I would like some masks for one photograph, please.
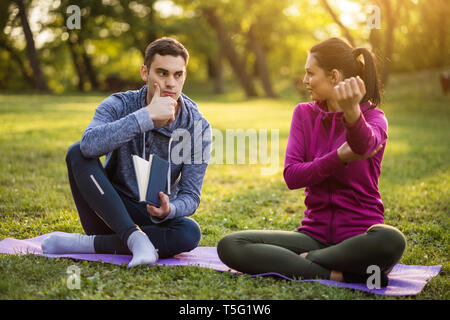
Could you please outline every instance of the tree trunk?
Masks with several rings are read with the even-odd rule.
[[[215,61],[215,74],[214,81],[214,93],[216,94],[220,94],[224,92],[224,83],[222,53],[221,49],[219,48]]]
[[[375,55],[377,59],[378,62],[381,63],[381,57],[383,53],[382,47],[381,30],[377,29],[373,28],[375,29],[371,29],[369,36],[369,41],[371,45],[371,50]]]
[[[385,44],[384,55],[384,61],[380,77],[384,87],[387,85],[391,68],[392,63],[393,41],[393,34],[392,30],[390,33],[387,29],[386,34]]]
[[[224,93],[224,81],[223,62],[222,51],[219,49],[217,56],[216,63],[216,73],[214,91],[215,94],[219,94]]]
[[[149,15],[149,23],[150,27],[156,26],[157,25],[155,22],[155,14],[154,3],[157,1],[153,0],[150,0],[149,2],[150,10],[151,8]],[[148,33],[147,35],[147,39],[148,43],[145,45],[147,45],[156,40],[157,40],[157,31],[151,28]]]
[[[448,24],[448,16],[450,12],[449,8],[445,5],[444,1],[438,1],[439,7],[443,9],[438,12],[439,18],[439,22],[435,25],[438,29],[438,49],[437,56],[438,54],[437,63],[437,67],[444,67],[448,59],[448,55],[446,49],[446,43],[447,31],[449,27]]]
[[[124,13],[122,16],[125,17],[125,22],[132,26],[133,22],[132,20],[135,19],[134,13],[133,13],[129,7],[129,1],[120,0],[121,6]],[[137,37],[135,32],[128,32],[129,36],[132,37],[133,41],[133,46],[141,52],[142,56],[142,58],[145,58],[145,53],[146,45],[148,44],[143,43],[143,41]]]
[[[224,92],[223,83],[223,68],[221,56],[221,50],[219,49],[217,54],[215,58],[208,54],[207,59],[207,63],[208,79],[214,83],[213,93],[216,94],[220,94]]]
[[[249,30],[248,36],[250,47],[254,54],[255,54],[256,60],[257,75],[261,80],[267,97],[275,98],[276,96],[272,86],[269,69],[267,63],[266,55],[265,51],[257,37],[255,30],[255,25],[252,25]]]
[[[71,55],[75,70],[77,74],[78,78],[78,87],[79,91],[83,92],[84,91],[85,79],[85,75],[82,64],[79,57],[76,46],[76,42],[73,38],[72,34],[69,30],[69,37],[67,40],[68,45]]]
[[[80,49],[85,71],[86,71],[89,81],[91,84],[92,89],[97,90],[99,89],[99,84],[96,71],[95,70],[91,61],[91,59],[87,53],[84,46],[84,42],[81,38],[79,34],[78,33],[77,42]]]
[[[389,0],[382,0],[382,3],[385,10],[386,24],[385,38],[384,45],[384,62],[382,66],[381,74],[380,78],[382,83],[385,88],[388,82],[391,69],[392,61],[392,57],[394,49],[394,32],[398,15],[400,8],[400,1],[396,2],[395,12],[394,10],[392,2]]]
[[[83,48],[82,56],[86,70],[88,77],[93,89],[96,90],[100,89],[99,88],[99,83],[97,77],[96,71],[95,71],[91,61],[91,59]]]
[[[375,61],[376,66],[379,74],[381,74],[382,69],[385,61],[384,62],[384,57],[382,41],[382,33],[381,29],[378,29],[374,28],[370,30],[369,41],[371,45],[371,50],[374,55]],[[381,80],[381,76],[380,78],[380,85],[383,86],[383,82]]]
[[[19,9],[19,13],[22,25],[23,31],[25,36],[27,53],[33,73],[34,85],[37,90],[44,92],[48,92],[50,91],[47,84],[42,72],[39,59],[37,53],[34,42],[33,36],[29,25],[25,7],[23,0],[15,0],[16,3]]]
[[[214,9],[208,8],[203,8],[202,11],[206,18],[208,22],[215,31],[217,35],[220,46],[222,52],[229,62],[248,98],[257,96],[256,91],[253,85],[252,78],[248,74],[246,70],[245,65],[239,55],[228,33],[222,21],[219,16],[215,13]]]

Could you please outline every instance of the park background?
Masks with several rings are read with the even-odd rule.
[[[168,36],[176,38],[186,46],[191,55],[184,92],[197,102],[201,111],[215,129],[279,130],[279,171],[271,176],[260,175],[263,164],[210,165],[205,178],[201,204],[193,217],[202,227],[201,246],[215,246],[221,237],[233,231],[251,229],[274,229],[293,230],[300,224],[305,207],[303,190],[288,191],[281,176],[292,111],[297,103],[310,100],[301,83],[307,52],[312,45],[332,36],[344,38],[357,47],[369,47],[375,55],[384,91],[381,107],[389,120],[389,138],[383,162],[380,190],[386,208],[385,222],[398,228],[406,235],[408,246],[400,263],[406,264],[444,265],[440,275],[429,282],[421,294],[405,299],[449,299],[448,259],[449,245],[449,143],[450,98],[445,94],[440,82],[444,72],[450,69],[450,7],[447,0],[375,0],[371,1],[323,0],[205,0],[139,1],[119,0],[85,1],[17,0],[0,2],[0,175],[0,237],[28,238],[54,231],[83,232],[69,188],[64,158],[68,146],[80,139],[98,104],[112,92],[138,89],[143,85],[138,72],[146,45],[159,37]],[[51,260],[34,256],[2,256],[0,260],[0,299],[390,299],[350,290],[331,288],[314,283],[302,283],[266,278],[239,277],[194,267],[152,268],[129,269],[105,264],[80,262],[65,259]],[[82,285],[80,290],[71,290],[66,286],[67,267],[74,264],[81,268]],[[80,7],[80,28],[71,28],[74,11],[66,12],[70,4]]]

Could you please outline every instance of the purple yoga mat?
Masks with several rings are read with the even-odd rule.
[[[364,284],[352,284],[326,280],[295,280],[301,282],[318,282],[324,285],[342,288],[348,288],[380,295],[399,296],[415,295],[421,292],[428,280],[438,275],[442,267],[441,265],[431,266],[427,266],[407,265],[397,264],[393,269],[389,275],[389,286],[385,288],[371,290]],[[98,261],[119,265],[126,264],[131,260],[131,255],[95,254],[43,254],[40,245],[42,240],[51,234],[53,233],[49,233],[33,238],[21,240],[9,238],[0,241],[0,253],[7,254],[32,254],[44,256],[50,258],[58,258],[65,257],[79,260]],[[225,266],[218,257],[216,247],[198,247],[192,251],[179,254],[172,258],[158,260],[158,265],[165,266],[195,266],[212,269],[223,272],[228,271],[237,274],[241,274]],[[254,275],[251,277],[264,276],[277,276],[287,280],[294,280],[278,273],[263,273],[265,274]],[[62,232],[55,232],[52,234],[65,234]]]

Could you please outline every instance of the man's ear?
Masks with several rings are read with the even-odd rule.
[[[146,65],[142,65],[140,69],[141,78],[146,84],[148,80],[148,69]]]
[[[331,80],[333,84],[333,85],[337,85],[339,82],[343,81],[344,78],[342,74],[339,70],[336,69],[332,69],[330,73]]]

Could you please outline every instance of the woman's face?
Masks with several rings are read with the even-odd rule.
[[[317,101],[321,100],[326,101],[334,98],[334,87],[340,80],[341,74],[334,69],[330,74],[326,74],[325,70],[318,66],[317,60],[315,58],[313,54],[309,54],[305,65],[305,69],[306,73],[303,82],[306,86],[307,89],[310,94],[312,99]]]

